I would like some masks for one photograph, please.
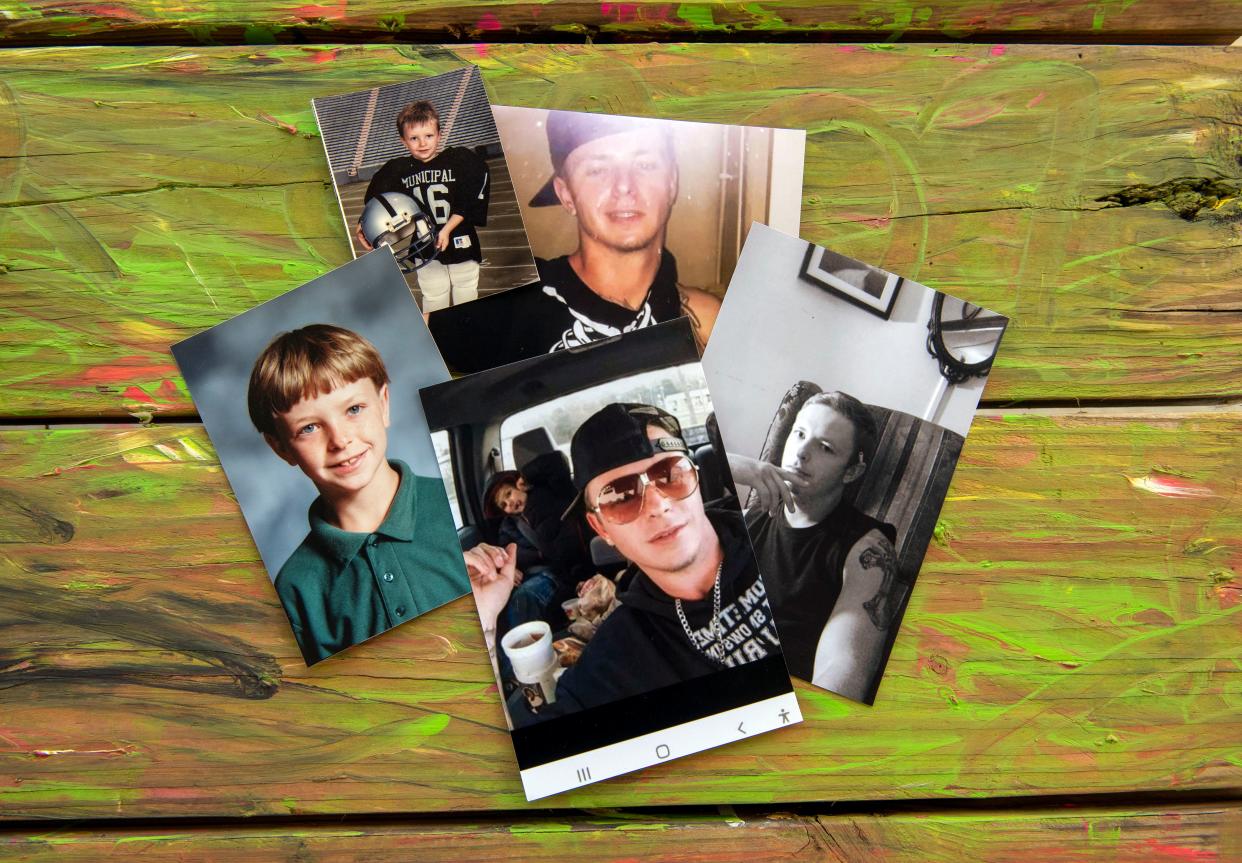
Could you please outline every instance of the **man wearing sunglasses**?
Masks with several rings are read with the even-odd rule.
[[[538,719],[602,705],[779,653],[779,641],[740,512],[736,509],[707,510],[700,493],[698,475],[676,417],[650,405],[613,403],[596,412],[581,425],[570,442],[575,484],[580,491],[566,517],[583,507],[590,527],[629,561],[634,576],[628,589],[618,597],[621,605],[605,620],[575,666],[564,673],[556,688],[557,701],[541,710]],[[466,553],[466,561],[485,630],[492,628],[513,587],[515,552],[479,545]],[[509,700],[516,726],[534,721],[521,699]]]

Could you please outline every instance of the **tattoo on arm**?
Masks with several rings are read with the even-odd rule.
[[[679,288],[678,292],[682,314],[690,320],[696,347],[701,355],[705,347],[705,341],[701,332],[701,323],[697,314],[690,305],[689,297],[686,291]]]
[[[882,582],[875,595],[863,604],[873,625],[880,630],[888,629],[896,618],[905,590],[906,585],[898,583],[900,578],[895,552],[890,544],[875,542],[862,551],[859,557],[859,562],[864,569],[880,569],[883,575]]]

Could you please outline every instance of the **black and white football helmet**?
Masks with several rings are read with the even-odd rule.
[[[433,218],[423,205],[414,197],[398,192],[383,192],[367,201],[360,221],[363,234],[374,248],[387,244],[391,247],[402,270],[407,273],[415,271],[434,260],[437,254],[436,243],[438,228]]]

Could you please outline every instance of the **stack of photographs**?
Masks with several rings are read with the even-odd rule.
[[[528,799],[536,799],[802,721],[789,675],[860,702],[872,703],[1006,322],[1002,316],[797,238],[805,132],[489,105],[477,68],[313,101],[355,261],[172,347],[308,666],[469,593],[474,599]]]

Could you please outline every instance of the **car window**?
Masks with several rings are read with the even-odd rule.
[[[706,381],[700,364],[695,362],[649,372],[595,386],[530,407],[511,415],[502,422],[500,428],[502,463],[506,469],[515,469],[512,442],[515,437],[532,429],[543,427],[551,437],[555,447],[569,458],[571,437],[578,426],[597,410],[612,402],[633,402],[655,405],[677,416],[688,444],[694,447],[706,441],[705,424],[712,408]]]
[[[460,530],[463,524],[457,497],[456,480],[452,465],[450,444],[447,430],[441,430],[430,433],[441,473],[444,479],[450,507],[456,527]]]

